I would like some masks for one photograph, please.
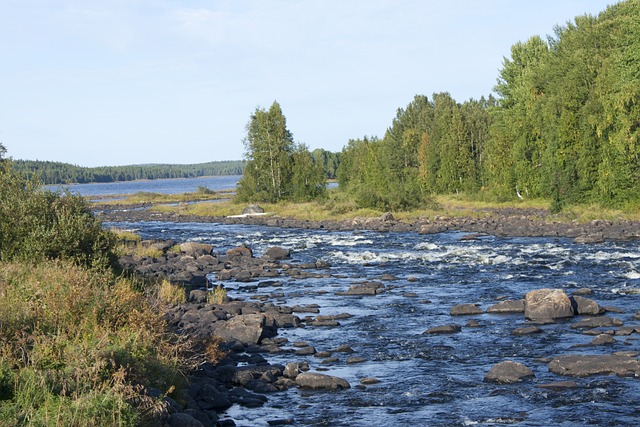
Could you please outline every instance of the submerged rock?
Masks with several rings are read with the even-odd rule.
[[[487,313],[495,314],[518,313],[523,313],[525,310],[524,300],[520,299],[521,300],[505,300],[491,306],[487,309]]]
[[[510,361],[506,361],[496,364],[486,375],[484,380],[489,382],[506,383],[513,383],[521,381],[524,379],[534,377],[533,371],[521,363]]]
[[[465,315],[475,315],[484,313],[479,307],[474,304],[459,304],[451,307],[450,311],[450,315],[454,316]]]
[[[304,372],[297,375],[296,382],[301,388],[320,389],[327,389],[336,390],[347,389],[351,387],[348,381],[341,378],[320,373]]]
[[[615,374],[623,377],[640,375],[640,362],[636,358],[625,355],[617,354],[609,355],[566,355],[555,357],[548,365],[549,371],[559,375],[581,377],[593,375],[602,375]]]
[[[445,325],[433,327],[424,332],[423,334],[450,334],[457,333],[461,331],[461,326],[457,324],[447,324],[449,325]]]

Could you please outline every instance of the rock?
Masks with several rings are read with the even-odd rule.
[[[368,282],[366,283],[358,284],[350,286],[346,292],[338,292],[337,295],[352,296],[371,296],[380,294],[384,292],[384,286],[382,283],[374,282]]]
[[[180,251],[195,258],[204,255],[211,254],[213,247],[212,245],[199,243],[195,242],[186,242],[179,245]]]
[[[296,362],[294,363],[288,363],[285,368],[283,372],[283,376],[287,378],[294,379],[302,372],[309,371],[309,367],[308,362]]]
[[[590,299],[576,295],[575,295],[570,298],[572,302],[575,314],[580,315],[597,315],[602,314],[606,311],[598,303]]]
[[[526,327],[518,328],[512,331],[512,334],[517,336],[521,336],[535,334],[542,333],[543,331],[542,329],[536,326],[528,326]]]
[[[385,222],[391,221],[395,221],[395,219],[393,215],[389,212],[385,212],[379,219],[380,221]]]
[[[608,334],[599,334],[591,341],[589,345],[591,346],[610,345],[615,344],[616,342],[615,338]]]
[[[189,294],[188,301],[194,303],[206,303],[207,301],[207,291],[203,290],[191,290]]]
[[[253,253],[251,249],[244,244],[232,249],[229,249],[226,253],[227,257],[242,257],[251,258],[253,257]]]
[[[199,421],[192,416],[186,413],[175,413],[170,416],[168,425],[171,427],[204,427],[204,425]]]
[[[431,328],[424,332],[423,334],[448,334],[457,333],[461,331],[461,326],[456,324],[451,324],[447,325],[444,325]]]
[[[454,316],[465,315],[473,315],[482,314],[483,312],[479,307],[474,304],[459,304],[451,307],[450,311],[450,315]]]
[[[551,360],[548,365],[549,371],[559,375],[581,377],[593,375],[600,375],[615,374],[623,377],[640,375],[640,362],[636,358],[624,355],[613,354],[611,355],[565,355],[556,357]]]
[[[619,319],[606,316],[602,316],[598,317],[595,317],[584,319],[570,326],[573,329],[588,329],[606,327],[618,326],[622,326],[623,322]]]
[[[258,344],[262,338],[271,337],[275,335],[275,328],[271,325],[267,325],[266,316],[262,314],[248,314],[235,316],[224,322],[217,322],[221,324],[215,328],[215,335],[225,340],[237,340],[244,344]]]
[[[264,256],[272,260],[279,260],[286,259],[290,257],[290,250],[279,247],[272,247],[268,249],[265,252]]]
[[[575,237],[574,241],[577,243],[584,244],[588,244],[603,243],[605,240],[603,233],[593,233],[591,234],[583,234],[579,236]]]
[[[296,382],[301,388],[320,389],[328,389],[337,390],[350,388],[350,384],[345,380],[341,378],[320,373],[302,372],[296,378]]]
[[[505,300],[491,306],[487,309],[487,313],[495,314],[510,313],[522,313],[525,311],[524,300],[520,299],[521,300]]]
[[[525,310],[524,314],[527,319],[533,320],[554,319],[572,317],[574,313],[571,301],[564,291],[559,289],[540,289],[526,293],[524,302]]]
[[[265,212],[263,208],[258,205],[254,204],[251,204],[246,207],[242,210],[242,214],[245,215],[261,214]]]
[[[572,292],[573,297],[574,296],[578,295],[581,296],[585,295],[589,295],[593,294],[593,290],[589,288],[581,288]]]
[[[360,382],[361,385],[372,385],[377,384],[381,382],[379,379],[370,377],[366,377],[361,379]]]
[[[505,361],[497,364],[487,373],[484,379],[485,381],[501,383],[513,383],[521,381],[524,379],[534,377],[533,371],[521,363],[510,361]]]
[[[537,385],[536,387],[550,390],[559,391],[565,390],[568,389],[577,388],[578,384],[574,381],[559,381],[557,382],[542,384]]]

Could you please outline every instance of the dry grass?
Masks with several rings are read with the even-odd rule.
[[[182,304],[186,302],[186,293],[184,287],[182,286],[171,283],[166,279],[161,282],[158,292],[158,296],[159,300],[165,303],[173,305]]]

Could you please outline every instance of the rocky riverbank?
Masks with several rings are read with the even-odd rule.
[[[284,228],[339,230],[347,231],[368,230],[383,232],[414,232],[424,234],[432,234],[450,231],[460,231],[487,235],[521,237],[563,237],[572,238],[581,243],[596,243],[606,241],[627,241],[640,239],[640,222],[596,220],[584,223],[554,221],[547,211],[535,209],[493,209],[484,216],[475,218],[469,217],[447,217],[423,218],[408,222],[395,219],[392,214],[388,213],[376,218],[355,218],[347,220],[327,220],[319,221],[284,218],[271,215],[245,215],[221,217],[214,217],[155,212],[143,207],[137,208],[97,206],[99,217],[104,221],[122,222],[147,221],[192,222],[257,225]]]
[[[295,260],[295,253],[276,247],[266,250],[262,257],[256,257],[250,247],[242,246],[220,253],[213,246],[192,242],[183,242],[175,252],[174,242],[154,241],[144,243],[162,248],[163,255],[157,258],[125,257],[122,262],[128,269],[149,277],[166,277],[185,286],[189,302],[167,308],[165,314],[168,323],[178,332],[200,340],[220,336],[226,356],[216,365],[206,364],[188,374],[189,388],[179,403],[168,398],[167,426],[234,425],[232,420],[224,418],[224,411],[235,404],[251,408],[265,405],[271,393],[278,393],[293,387],[327,390],[342,390],[353,386],[343,379],[324,374],[323,367],[367,361],[368,354],[360,354],[349,341],[333,348],[320,348],[312,342],[290,342],[278,332],[287,328],[340,328],[340,322],[353,316],[349,313],[327,316],[320,315],[322,308],[316,305],[288,306],[282,290],[285,282],[322,277],[340,279],[333,275],[331,266],[321,261],[301,263]],[[560,392],[580,387],[578,378],[595,375],[640,376],[637,336],[640,331],[640,313],[624,313],[613,306],[602,306],[590,297],[590,289],[574,290],[570,295],[560,289],[532,289],[520,299],[503,299],[486,308],[462,301],[450,308],[451,323],[432,324],[424,318],[425,335],[451,336],[472,328],[481,334],[485,324],[478,316],[491,316],[491,323],[513,322],[512,315],[522,316],[522,324],[511,327],[511,335],[520,340],[551,333],[558,340],[578,334],[584,337],[580,344],[567,346],[565,353],[548,355],[531,363],[547,365],[547,370],[557,376],[557,381],[536,382],[533,366],[506,358],[485,373],[485,381],[500,384],[520,383],[524,387],[534,387]],[[238,282],[252,291],[248,300],[231,300],[223,304],[207,304],[207,276],[213,274],[220,283]],[[376,280],[363,281],[335,294],[343,298],[377,298],[393,288],[396,277],[381,277]],[[291,360],[284,364],[269,364],[269,356],[277,354]],[[268,421],[272,425],[295,424],[294,419],[274,418]],[[375,378],[362,378],[356,387],[365,388],[379,381]],[[394,219],[382,218],[375,221],[393,223]]]

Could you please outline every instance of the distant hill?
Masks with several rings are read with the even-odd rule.
[[[191,178],[203,176],[242,175],[245,161],[217,161],[205,163],[187,165],[173,164],[155,164],[99,167],[82,167],[66,163],[45,161],[13,160],[13,166],[15,170],[29,177],[38,176],[45,185],[54,184],[60,184],[129,181],[143,179]]]

